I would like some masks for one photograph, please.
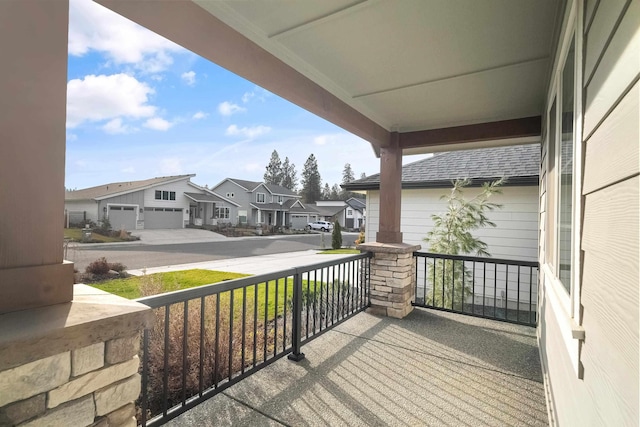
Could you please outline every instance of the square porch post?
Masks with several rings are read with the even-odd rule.
[[[369,311],[376,314],[399,318],[403,318],[413,310],[411,303],[415,294],[415,259],[412,254],[420,249],[420,245],[411,245],[402,242],[401,223],[402,158],[402,150],[399,145],[399,136],[398,132],[391,132],[389,145],[380,149],[380,207],[379,230],[376,236],[376,242],[363,244],[358,246],[359,250],[372,252],[370,280],[371,288],[371,306]]]
[[[152,313],[147,306],[112,295],[84,285],[74,285],[73,264],[63,260],[63,230],[66,120],[67,57],[69,6],[67,1],[0,0],[0,51],[3,55],[3,65],[0,70],[0,205],[2,212],[0,219],[0,425],[116,425],[116,419],[135,426],[135,403],[140,391],[138,350],[140,331],[150,323]]]

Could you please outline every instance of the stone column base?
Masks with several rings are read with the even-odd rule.
[[[75,285],[73,302],[0,315],[0,425],[37,426],[53,425],[82,426],[136,426],[134,403],[140,392],[139,359],[140,333],[152,320],[150,309],[144,305],[118,297],[85,285]]]
[[[368,310],[369,313],[397,318],[405,318],[413,309],[411,303],[414,299],[416,282],[415,272],[416,262],[412,252],[419,250],[421,246],[402,243],[383,243],[374,242],[356,246],[359,250],[373,253],[370,276],[371,291],[371,306]]]

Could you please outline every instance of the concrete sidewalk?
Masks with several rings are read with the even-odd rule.
[[[200,269],[250,274],[254,275],[270,273],[285,270],[291,268],[326,262],[346,257],[351,255],[337,254],[323,254],[316,250],[303,251],[273,254],[267,255],[237,258],[232,258],[220,260],[156,267],[144,269],[130,270],[126,270],[129,274],[137,276],[163,272],[179,271],[193,269]]]

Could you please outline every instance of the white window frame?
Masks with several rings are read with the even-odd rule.
[[[266,194],[264,193],[256,193],[256,203],[258,203],[262,204],[266,203]],[[261,196],[263,197],[260,197]],[[263,200],[260,200],[261,199]]]
[[[555,99],[556,106],[555,153],[547,153],[545,166],[549,171],[549,161],[555,161],[555,182],[547,182],[547,209],[549,205],[549,191],[553,191],[555,200],[553,212],[547,211],[546,222],[555,221],[554,235],[548,240],[553,242],[553,248],[546,247],[547,237],[545,233],[545,257],[541,261],[546,283],[545,288],[545,295],[560,325],[560,331],[566,346],[577,376],[582,379],[582,370],[579,358],[579,341],[584,339],[584,330],[581,325],[580,310],[581,279],[580,274],[580,247],[582,202],[583,150],[582,132],[583,112],[582,106],[583,98],[583,23],[584,9],[582,0],[573,0],[568,4],[569,15],[562,32],[562,39],[558,46],[557,61],[554,65],[554,71],[547,98],[548,104],[546,113],[548,119]],[[573,136],[574,144],[572,164],[572,176],[571,257],[571,268],[569,292],[561,282],[559,276],[560,196],[561,175],[559,154],[562,147],[562,76],[569,49],[575,39],[574,78],[574,105]],[[546,263],[548,250],[553,250],[553,263]],[[548,128],[546,134],[548,149]],[[547,118],[547,129],[550,124]],[[548,232],[547,226],[544,233]]]
[[[216,207],[214,213],[216,214],[214,215],[216,219],[229,219],[230,217],[230,208],[226,207]]]

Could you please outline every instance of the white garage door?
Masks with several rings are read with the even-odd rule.
[[[307,226],[308,220],[307,222],[308,216],[306,215],[291,215],[291,225],[293,229],[303,229]]]
[[[183,228],[183,209],[179,208],[145,208],[144,229],[176,229]]]
[[[109,210],[108,217],[110,223],[113,230],[136,230],[136,207],[132,206],[109,206]]]

